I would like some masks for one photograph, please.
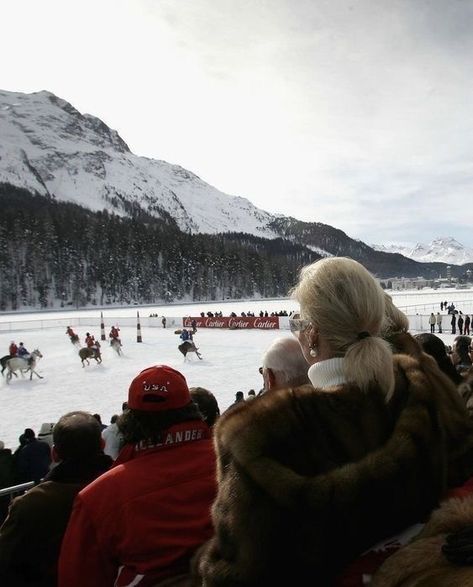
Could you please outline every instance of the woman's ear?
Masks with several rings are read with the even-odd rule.
[[[319,333],[315,326],[311,324],[306,331],[306,339],[310,348],[318,346],[317,345],[318,340],[319,336]]]

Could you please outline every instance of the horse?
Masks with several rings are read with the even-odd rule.
[[[113,349],[119,356],[122,354],[123,354],[121,349],[122,345],[120,339],[114,338],[113,337],[110,341],[110,345]]]
[[[194,352],[201,361],[202,357],[198,350],[198,348],[196,347],[194,342],[188,341],[184,341],[183,343],[178,346],[179,351],[184,355],[184,359],[186,359],[186,355],[191,352]]]
[[[79,342],[79,336],[76,334],[72,335],[74,336],[70,336],[70,340],[73,345],[76,346]]]
[[[102,360],[100,350],[88,347],[84,347],[79,350],[79,356],[82,362],[82,366],[85,367],[84,360],[89,366],[89,358],[95,359],[97,363],[102,363]]]
[[[16,357],[16,355],[6,355],[0,358],[1,372],[2,377],[4,374],[4,372],[7,368],[7,363],[9,359],[17,358]],[[16,372],[13,372],[13,374],[16,378],[18,376]]]
[[[23,376],[23,372],[27,372],[30,371],[30,381],[34,373],[38,378],[42,379],[43,377],[38,374],[35,370],[36,364],[39,358],[43,357],[39,349],[35,349],[30,355],[29,359],[18,357],[9,358],[7,361],[7,367],[8,371],[6,377],[7,383],[9,383],[12,378],[13,374],[17,377],[16,371],[20,371]]]
[[[6,355],[0,358],[1,371],[2,377],[7,366],[7,361],[12,358],[14,358],[14,355]],[[14,372],[15,376],[17,376],[16,372],[15,374]]]

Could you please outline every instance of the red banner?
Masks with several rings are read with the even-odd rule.
[[[192,321],[195,321],[197,328],[218,328],[241,329],[269,329],[274,330],[279,329],[279,319],[278,315],[273,317],[191,317],[183,318],[183,326],[188,328],[192,327]]]

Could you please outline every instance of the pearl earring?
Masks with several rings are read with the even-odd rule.
[[[315,357],[317,356],[317,351],[315,347],[315,346],[311,347],[310,348],[310,353],[309,351],[310,356]]]

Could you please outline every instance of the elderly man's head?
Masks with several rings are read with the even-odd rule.
[[[101,434],[101,427],[97,420],[92,414],[82,411],[74,411],[63,415],[55,425],[53,429],[53,456],[55,461],[66,460],[70,459],[80,461],[84,461],[94,457],[102,451],[103,446]]]
[[[309,366],[304,357],[299,343],[294,337],[285,337],[276,339],[267,350],[263,358],[262,371],[265,391],[286,387],[295,387],[309,382],[307,374]]]

